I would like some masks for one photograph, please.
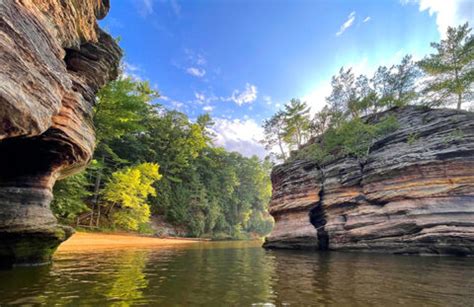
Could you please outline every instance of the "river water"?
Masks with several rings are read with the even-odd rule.
[[[117,306],[140,305],[179,306],[199,305],[208,306],[297,306],[345,305],[360,306],[376,305],[393,306],[397,305],[414,306],[474,306],[474,259],[453,257],[424,257],[353,253],[328,252],[282,251],[261,249],[260,242],[204,242],[177,247],[142,249],[79,251],[61,251],[56,254],[54,263],[50,266],[21,268],[0,272],[0,307],[5,304],[34,305],[60,305]]]

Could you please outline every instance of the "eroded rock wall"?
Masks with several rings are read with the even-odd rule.
[[[409,254],[474,254],[474,113],[448,109],[429,109],[418,107],[408,107],[389,111],[398,118],[400,128],[377,142],[371,147],[368,157],[364,160],[348,157],[337,159],[322,165],[300,161],[288,163],[277,167],[272,174],[273,194],[270,210],[276,221],[275,229],[266,241],[265,246],[295,248],[294,240],[300,237],[300,230],[312,225],[317,231],[306,231],[308,239],[298,240],[296,247],[305,248],[309,241],[320,249],[373,251]],[[304,194],[320,194],[310,209],[307,204],[300,205],[299,200]],[[313,184],[300,184],[298,175],[305,171],[303,165],[314,165],[305,180]],[[286,189],[278,182],[285,182],[293,189]],[[277,208],[289,208],[284,213]],[[299,218],[292,218],[296,212]],[[301,218],[306,213],[306,219]]]
[[[70,235],[71,229],[59,226],[48,207],[52,197],[52,187],[57,179],[71,174],[83,168],[90,161],[94,149],[95,139],[92,121],[92,110],[96,93],[100,87],[117,76],[121,52],[115,41],[98,27],[96,20],[104,17],[109,9],[109,0],[62,1],[58,0],[10,0],[0,2],[0,112],[0,259],[3,263],[40,262],[48,261],[56,246]]]

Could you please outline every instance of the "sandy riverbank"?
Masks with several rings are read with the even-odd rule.
[[[59,246],[58,251],[83,250],[103,249],[122,248],[158,247],[163,246],[169,247],[170,246],[191,244],[199,242],[199,240],[180,238],[164,238],[166,239],[141,236],[130,234],[118,234],[94,233],[76,232],[73,236]]]

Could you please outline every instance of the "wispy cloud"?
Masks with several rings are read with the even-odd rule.
[[[154,11],[155,2],[159,2],[159,5],[163,5],[163,4],[169,8],[167,9],[171,9],[172,11],[176,16],[176,17],[180,17],[181,15],[181,6],[177,0],[158,1],[152,0],[134,0],[135,4],[139,13],[144,17],[145,17],[153,13]]]
[[[140,1],[136,1],[135,4],[140,15],[141,15],[144,17],[145,17],[153,13],[153,0],[138,0]]]
[[[436,23],[438,27],[438,31],[442,37],[445,37],[448,26],[456,26],[468,22],[473,22],[474,2],[471,0],[449,0],[451,1],[443,0],[400,0],[401,5],[414,4],[418,4],[420,11],[428,10],[430,16],[436,15]]]
[[[343,34],[348,28],[352,26],[355,20],[356,16],[356,12],[354,11],[350,13],[346,21],[341,25],[340,29],[336,34],[336,36],[339,36]]]
[[[273,103],[271,96],[265,95],[267,96],[263,96],[263,101],[268,105],[272,105],[272,101]]]
[[[170,106],[174,109],[182,111],[188,109],[185,103],[182,102],[171,98],[167,96],[163,95],[161,95],[158,99],[166,102],[166,105]]]
[[[202,109],[203,111],[208,112],[212,112],[214,108],[213,106],[207,105],[208,106],[204,106]]]
[[[256,86],[248,83],[246,83],[245,89],[242,91],[235,89],[230,97],[225,98],[221,99],[227,101],[232,101],[241,106],[244,104],[252,103],[256,100],[258,91]]]
[[[368,15],[363,21],[363,23],[369,22],[371,19],[370,15],[369,17]]]
[[[199,92],[195,92],[194,95],[195,93],[195,98],[199,101],[204,102],[206,98],[204,94]]]
[[[202,68],[194,67],[190,67],[186,69],[186,72],[190,75],[200,78],[206,75],[206,70]]]
[[[122,75],[125,77],[129,77],[135,80],[139,80],[139,81],[143,80],[142,74],[144,73],[142,69],[138,66],[126,61],[122,61],[124,62],[121,65]]]
[[[201,78],[205,76],[207,72],[205,68],[207,61],[202,53],[196,52],[191,49],[185,48],[184,51],[186,64],[183,66],[175,62],[173,65],[180,69],[183,69],[187,73],[195,77]]]
[[[206,94],[203,92],[194,92],[194,95],[196,99],[192,102],[199,104],[197,105],[205,105],[209,106],[212,102],[220,100],[219,99],[219,98],[211,92],[210,94]]]
[[[235,151],[240,153],[245,156],[249,157],[253,155],[256,155],[261,158],[265,158],[266,152],[260,141],[263,139],[263,129],[255,120],[247,118],[242,120],[238,119],[231,120],[226,118],[214,118],[215,125],[213,127],[213,131],[215,134],[214,142],[217,146],[221,146],[230,151]]]

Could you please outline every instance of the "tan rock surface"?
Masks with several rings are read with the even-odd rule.
[[[63,1],[59,0],[12,0],[0,2],[0,110],[0,238],[0,257],[12,262],[40,262],[49,260],[50,251],[41,256],[39,250],[52,250],[71,233],[69,229],[58,226],[48,207],[52,197],[51,190],[57,178],[69,175],[83,168],[91,159],[95,143],[94,131],[92,121],[92,109],[98,89],[117,75],[121,51],[114,40],[97,26],[96,20],[105,16],[109,7],[108,0]],[[33,237],[45,241],[31,255],[26,251]]]
[[[401,128],[373,144],[367,159],[362,160],[349,157],[337,159],[322,165],[316,165],[309,171],[303,169],[312,162],[295,161],[276,167],[272,174],[273,192],[270,210],[276,221],[275,229],[267,239],[265,246],[294,248],[297,240],[297,247],[314,246],[314,240],[319,249],[376,251],[380,252],[430,254],[474,254],[474,113],[447,109],[429,109],[418,107],[408,107],[391,111],[398,119]],[[301,229],[308,229],[308,225],[313,225],[317,232],[306,231],[308,239],[301,239]],[[320,194],[309,207],[305,195]],[[307,173],[305,179],[301,181],[301,173]],[[289,208],[283,214],[278,208]]]

